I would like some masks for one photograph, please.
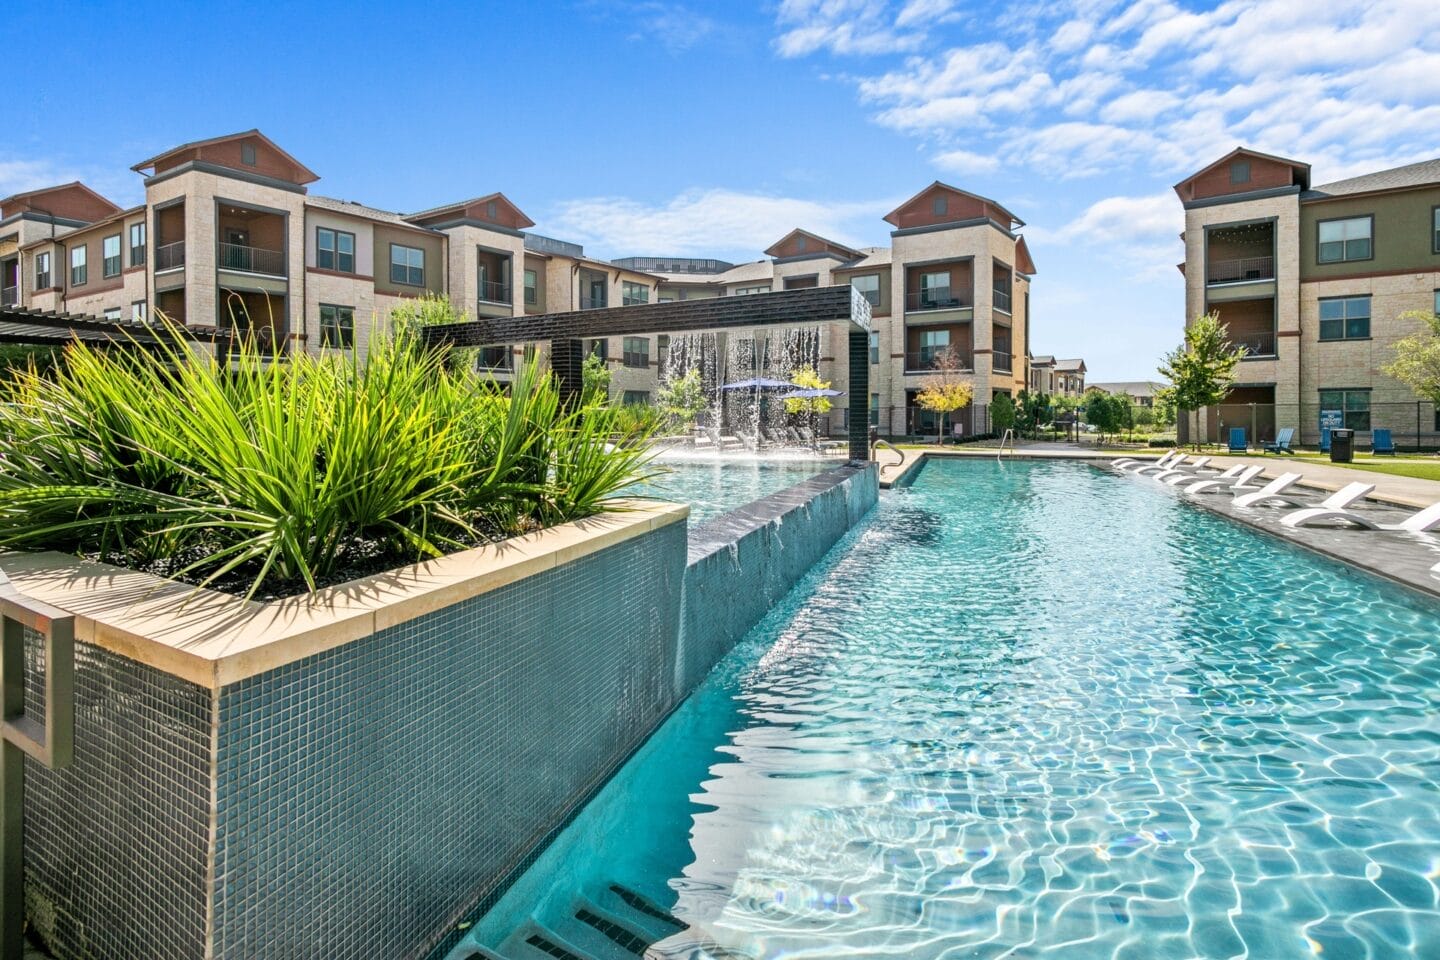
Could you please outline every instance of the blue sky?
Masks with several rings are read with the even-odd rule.
[[[1033,289],[1034,351],[1086,358],[1093,380],[1149,378],[1159,353],[1176,343],[1183,319],[1181,209],[1169,186],[1240,143],[1311,162],[1316,183],[1440,155],[1440,4],[1430,0],[1185,3],[1151,0],[962,3],[951,0],[796,0],[691,4],[643,0],[582,0],[572,3],[266,6],[91,4],[57,28],[55,9],[23,3],[7,13],[7,35],[35,40],[11,47],[12,97],[0,149],[0,195],[79,177],[125,206],[143,198],[134,162],[184,141],[257,126],[322,176],[314,191],[404,212],[499,189],[537,221],[537,231],[580,241],[595,255],[687,254],[749,260],[795,225],[859,246],[889,243],[885,212],[936,178],[1001,201],[1023,219],[1039,271]]]

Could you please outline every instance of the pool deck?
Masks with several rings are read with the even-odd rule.
[[[1235,507],[1231,497],[1220,495],[1186,496],[1171,486],[1112,468],[1108,463],[1124,455],[1059,444],[1044,444],[1005,453],[1003,459],[1064,459],[1084,461],[1137,483],[1146,483],[1183,501],[1311,551],[1345,563],[1435,598],[1440,596],[1440,535],[1367,531],[1349,526],[1289,528],[1279,522],[1291,509]],[[1440,482],[1335,466],[1325,463],[1270,456],[1213,456],[1209,465],[1223,469],[1238,463],[1264,466],[1263,479],[1271,479],[1287,471],[1303,475],[1299,485],[1313,492],[1332,492],[1356,480],[1376,484],[1376,491],[1354,508],[1381,523],[1395,523],[1417,510],[1440,500]],[[905,464],[897,464],[888,448],[880,452],[882,486],[887,488],[910,478],[927,457],[995,459],[996,447],[978,449],[904,450]],[[1157,459],[1164,451],[1137,451],[1135,459]]]

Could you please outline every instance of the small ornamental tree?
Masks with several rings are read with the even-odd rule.
[[[1440,407],[1440,316],[1423,311],[1412,311],[1400,315],[1399,320],[1416,322],[1423,326],[1421,331],[1401,339],[1393,345],[1394,359],[1382,367],[1383,372],[1409,387],[1418,395]]]
[[[1198,318],[1185,329],[1184,344],[1165,356],[1158,370],[1171,383],[1175,405],[1179,411],[1193,412],[1222,403],[1235,379],[1236,366],[1246,353],[1245,347],[1231,344],[1225,325],[1221,323],[1217,314],[1211,313]],[[1198,435],[1195,446],[1199,446]]]
[[[1028,430],[1032,436],[1038,435],[1039,425],[1047,420],[1050,416],[1051,398],[1042,392],[1030,393],[1022,390],[1019,396],[1019,417],[1022,430]]]
[[[1173,426],[1176,421],[1174,391],[1172,387],[1166,386],[1156,390],[1153,406],[1154,424],[1162,429]]]
[[[1015,404],[1008,393],[1001,393],[996,395],[990,406],[991,429],[998,434],[1002,434],[1006,430],[1014,427],[1017,413]]]
[[[805,413],[815,415],[827,414],[832,408],[831,400],[827,397],[814,397],[812,398],[792,398],[784,400],[785,409],[788,414],[798,414]],[[830,388],[832,382],[821,380],[812,366],[798,368],[789,379],[799,389],[825,390]]]
[[[581,398],[582,406],[602,406],[609,402],[609,390],[612,376],[607,364],[598,354],[592,353],[585,358],[582,365],[582,383]]]
[[[959,356],[950,348],[935,358],[933,371],[923,382],[915,400],[921,408],[939,415],[939,439],[942,444],[946,433],[946,422],[948,415],[969,405],[973,401],[974,393],[972,384],[964,378]]]
[[[1116,434],[1124,424],[1122,410],[1117,402],[1119,398],[1097,389],[1090,389],[1082,399],[1085,421],[1095,427],[1102,439],[1106,434]]]
[[[672,430],[684,431],[689,429],[699,415],[709,407],[709,401],[705,394],[701,373],[697,368],[691,368],[683,375],[673,379],[657,391],[658,405],[664,413]]]

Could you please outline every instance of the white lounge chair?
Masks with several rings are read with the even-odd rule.
[[[1187,455],[1181,454],[1163,465],[1158,463],[1141,466],[1130,471],[1138,476],[1145,476],[1163,473],[1178,467],[1187,461]]]
[[[1215,476],[1206,479],[1216,481],[1224,481],[1236,479],[1246,468],[1245,464],[1232,465],[1223,472],[1217,472],[1212,468],[1207,468],[1207,472],[1215,473]],[[1175,475],[1164,478],[1164,482],[1173,486],[1196,480],[1197,475],[1183,471],[1177,471]]]
[[[1173,448],[1156,461],[1128,456],[1117,458],[1111,461],[1111,466],[1122,467],[1127,464],[1151,464],[1157,462],[1162,462],[1178,454],[1178,450]]]
[[[1285,492],[1303,477],[1300,473],[1288,472],[1282,474],[1257,491],[1238,494],[1233,501],[1234,506],[1245,507],[1282,504],[1296,506],[1303,506],[1304,502],[1296,500]]]
[[[1232,476],[1223,478],[1211,478],[1198,481],[1184,488],[1185,493],[1202,494],[1229,493],[1239,493],[1252,490],[1258,490],[1261,486],[1250,483],[1263,472],[1264,466],[1241,466],[1237,473]]]
[[[1415,533],[1423,533],[1440,528],[1440,501],[1419,511],[1397,524],[1380,524],[1363,515],[1347,509],[1348,503],[1333,507],[1328,500],[1319,506],[1296,511],[1282,518],[1282,524],[1292,527],[1301,527],[1328,521],[1343,521],[1371,530],[1382,530]]]
[[[1199,475],[1199,471],[1204,470],[1212,458],[1208,456],[1203,456],[1184,464],[1176,464],[1157,473],[1148,474],[1155,480],[1167,482],[1176,475],[1189,475],[1194,476]]]
[[[1184,456],[1177,450],[1173,450],[1154,460],[1132,460],[1127,463],[1118,464],[1119,469],[1132,472],[1141,469],[1153,467],[1164,467]]]

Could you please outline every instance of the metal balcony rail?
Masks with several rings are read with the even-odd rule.
[[[636,305],[640,305],[649,303],[648,297],[635,297],[627,296],[622,298],[622,305],[627,306]]]
[[[1007,351],[997,349],[992,351],[993,368],[1000,371],[1009,372],[1012,370],[1012,354]]]
[[[284,256],[280,251],[222,242],[219,245],[220,267],[224,269],[275,276],[285,276]]]
[[[993,308],[1007,312],[1011,312],[1012,300],[1010,291],[1006,290],[995,289],[993,292]]]
[[[185,241],[181,240],[157,246],[155,252],[155,268],[156,272],[183,267],[186,263],[185,246]]]
[[[938,369],[943,357],[947,352],[952,353],[959,365],[959,371],[973,371],[973,351],[943,347],[935,348],[925,348],[918,351],[907,352],[905,356],[905,369],[906,373],[927,372]]]
[[[483,347],[478,351],[476,364],[478,369],[492,371],[513,370],[513,354],[509,346],[496,346],[494,347]]]
[[[924,290],[908,293],[906,299],[907,310],[914,312],[932,310],[964,308],[973,306],[973,295],[971,291],[962,289],[953,289],[949,287],[931,287]]]
[[[0,289],[0,305],[12,305],[18,303],[18,286],[7,286]]]
[[[602,309],[608,306],[606,298],[602,297],[596,297],[582,296],[580,299],[580,309]]]
[[[1264,332],[1249,334],[1230,334],[1230,340],[1233,345],[1245,347],[1248,357],[1272,357],[1276,355],[1277,339],[1275,332]]]
[[[1217,260],[1210,261],[1207,268],[1207,283],[1213,284],[1275,279],[1274,258],[1270,256]]]
[[[512,304],[512,295],[510,286],[506,283],[494,281],[480,281],[479,286],[479,298],[480,302],[507,304]]]

